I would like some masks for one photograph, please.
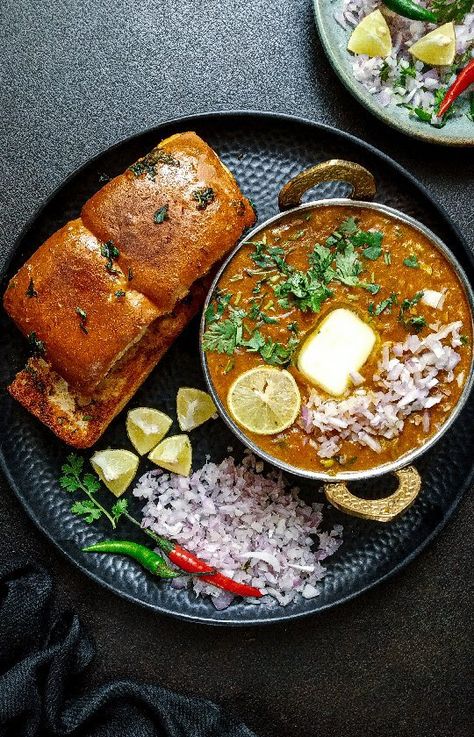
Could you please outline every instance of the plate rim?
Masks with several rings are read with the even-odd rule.
[[[147,602],[128,592],[117,588],[80,562],[51,533],[36,514],[14,480],[4,454],[3,444],[0,438],[0,467],[10,487],[31,521],[62,555],[80,571],[98,584],[124,599],[161,615],[166,615],[182,621],[216,627],[254,627],[282,623],[317,615],[345,604],[398,574],[429,546],[434,539],[449,522],[463,499],[468,487],[472,488],[474,476],[474,464],[471,469],[462,491],[455,497],[439,522],[427,536],[407,555],[392,568],[374,581],[365,584],[334,602],[329,602],[316,610],[285,614],[285,606],[279,616],[250,619],[216,619],[171,610],[167,607]],[[93,155],[71,171],[35,209],[21,230],[10,249],[0,275],[0,286],[3,286],[11,264],[26,234],[43,211],[68,183],[101,157],[144,136],[156,133],[167,127],[182,125],[195,121],[203,123],[215,119],[230,117],[239,118],[255,117],[280,122],[293,122],[322,130],[344,141],[348,140],[357,147],[371,153],[396,170],[409,181],[442,216],[457,237],[470,264],[474,269],[474,255],[457,225],[452,222],[446,210],[429,191],[423,183],[384,152],[350,133],[305,117],[278,112],[247,109],[229,109],[192,114],[164,120],[156,125],[141,130],[117,141]]]
[[[327,32],[324,20],[326,10],[323,6],[324,0],[312,0],[315,24],[321,44],[331,67],[345,87],[356,100],[360,104],[369,112],[391,128],[407,136],[427,143],[459,148],[474,148],[474,135],[471,139],[457,135],[448,134],[438,137],[437,128],[431,127],[425,130],[418,126],[411,128],[408,117],[406,123],[401,116],[399,120],[393,120],[389,113],[374,101],[372,95],[361,86],[338,60]]]

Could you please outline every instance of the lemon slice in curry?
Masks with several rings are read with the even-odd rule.
[[[350,38],[347,46],[348,50],[356,54],[365,54],[371,57],[386,57],[391,53],[392,47],[392,42],[390,30],[384,17],[378,9],[363,18],[354,30]]]
[[[201,390],[193,388],[181,387],[177,394],[177,416],[180,429],[185,432],[192,430],[204,423],[212,417],[216,415],[217,409],[212,399],[209,394]]]
[[[252,368],[240,375],[230,387],[227,398],[229,410],[236,421],[246,429],[259,434],[266,435],[278,433],[290,427],[296,419],[300,410],[301,400],[299,389],[294,378],[288,371],[266,366]]]
[[[148,456],[151,461],[157,465],[163,468],[179,475],[188,476],[191,470],[192,456],[192,450],[190,441],[188,436],[184,434],[172,436],[161,441]]]
[[[410,53],[417,59],[427,64],[434,65],[449,65],[453,63],[455,55],[456,43],[454,24],[450,22],[437,28],[424,36],[412,45],[409,49]]]
[[[131,442],[139,454],[142,455],[148,452],[160,442],[169,430],[172,423],[172,419],[164,413],[154,408],[143,407],[139,407],[129,411],[127,415],[126,426],[128,436]]]
[[[102,451],[96,451],[90,460],[92,467],[106,487],[117,497],[121,496],[126,490],[134,478],[139,464],[139,458],[133,453],[127,450],[119,449],[110,449]]]

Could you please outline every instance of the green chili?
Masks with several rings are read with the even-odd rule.
[[[110,553],[115,553],[125,555],[133,559],[142,565],[146,569],[158,577],[169,579],[178,577],[182,574],[174,570],[168,565],[163,557],[152,550],[142,545],[135,542],[123,540],[109,540],[100,542],[82,549],[85,552]]]
[[[420,5],[413,0],[384,0],[384,4],[391,10],[400,15],[407,18],[432,23],[437,23],[438,21],[436,14]]]

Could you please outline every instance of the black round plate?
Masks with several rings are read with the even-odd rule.
[[[422,550],[447,521],[471,482],[474,466],[474,400],[472,396],[450,432],[417,465],[423,477],[422,492],[414,505],[399,519],[388,525],[350,518],[328,507],[325,516],[327,526],[336,522],[344,524],[344,542],[339,551],[327,561],[328,574],[322,583],[321,595],[311,600],[302,599],[284,608],[273,602],[259,605],[240,602],[218,612],[207,598],[197,598],[188,590],[176,590],[148,575],[132,562],[119,556],[88,556],[79,549],[110,532],[101,522],[88,526],[70,512],[72,497],[58,486],[58,476],[69,449],[9,397],[4,388],[25,362],[25,342],[2,310],[0,320],[3,348],[0,358],[0,435],[2,464],[10,484],[32,519],[70,560],[90,576],[122,596],[160,612],[195,621],[226,625],[256,624],[296,618],[334,606],[357,595],[401,569]],[[28,224],[16,245],[6,279],[46,237],[76,215],[87,198],[100,187],[100,174],[117,175],[165,136],[192,128],[208,142],[236,175],[243,191],[255,201],[261,221],[277,212],[277,195],[281,185],[302,169],[328,158],[345,158],[361,163],[373,173],[379,186],[376,200],[404,211],[429,227],[449,245],[472,280],[473,257],[442,209],[434,203],[426,190],[395,162],[361,141],[328,127],[292,117],[246,112],[202,115],[169,122],[131,138],[107,150],[71,175]],[[198,324],[196,319],[177,341],[133,399],[129,406],[152,405],[175,416],[175,396],[180,385],[205,387],[199,362],[197,340]],[[221,420],[212,421],[192,433],[195,468],[203,464],[208,453],[217,463],[228,454],[230,445],[238,458],[243,449]],[[128,447],[123,411],[98,443],[98,447]],[[346,195],[345,185],[335,183],[319,186],[316,195],[325,197]],[[384,478],[364,487],[367,494],[383,495],[390,491],[391,479]],[[316,485],[300,484],[306,498],[323,501]],[[124,536],[135,536],[135,530],[124,529]],[[142,461],[139,472],[147,470],[146,462]]]

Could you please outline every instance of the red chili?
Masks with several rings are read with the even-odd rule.
[[[474,83],[474,59],[472,59],[460,72],[454,81],[448,89],[439,107],[438,117],[442,117],[446,113],[453,103],[459,96],[463,92],[472,84]]]
[[[160,536],[153,535],[153,539],[157,542],[157,544],[167,555],[169,560],[186,572],[202,574],[209,573],[209,575],[201,575],[199,578],[205,582],[232,593],[244,597],[253,597],[258,598],[263,595],[259,589],[245,584],[240,583],[216,571],[202,560],[190,552],[178,545]]]

